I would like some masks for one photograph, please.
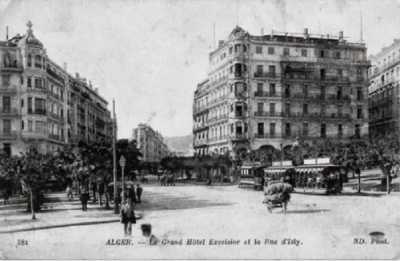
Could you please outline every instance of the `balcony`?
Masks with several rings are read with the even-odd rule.
[[[276,134],[269,134],[265,133],[263,134],[257,133],[253,135],[255,136],[254,137],[258,139],[269,139],[276,138],[280,138],[282,137]]]
[[[9,94],[13,94],[17,93],[17,87],[15,85],[11,85],[10,87],[10,85],[6,86],[0,85],[0,93]]]
[[[254,93],[255,97],[280,97],[281,95],[281,94],[276,92],[274,93],[266,92],[262,91],[258,91]]]
[[[272,72],[255,72],[254,75],[255,78],[277,78],[280,76],[276,73]]]
[[[16,139],[18,135],[17,131],[1,131],[0,134],[0,140],[12,140]]]
[[[294,118],[317,120],[351,120],[351,115],[349,114],[335,114],[335,113],[328,115],[327,114],[312,112],[314,113],[285,113],[283,117]]]
[[[1,108],[0,106],[0,116],[15,116],[19,114],[18,109],[16,108],[3,108],[5,107]]]
[[[36,109],[34,110],[28,110],[28,114],[44,115],[46,115],[46,110],[44,109]]]
[[[245,134],[234,134],[229,137],[232,141],[236,141],[245,140],[247,139],[247,135]]]
[[[260,111],[256,111],[255,113],[254,111],[254,116],[259,117],[282,117],[283,115],[283,113],[281,112],[274,112]]]
[[[12,64],[10,64],[6,66],[5,67],[3,63],[0,67],[0,71],[3,72],[22,72],[23,70],[23,68],[16,63]]]

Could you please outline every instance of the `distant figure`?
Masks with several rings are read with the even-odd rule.
[[[139,185],[141,184],[137,184],[136,190],[137,200],[138,203],[141,203],[141,197],[143,192],[143,188]]]
[[[136,220],[133,203],[131,199],[129,199],[125,201],[121,208],[121,223],[125,224],[124,225],[124,234],[127,235],[131,235],[132,233],[132,224],[136,224]]]
[[[93,182],[92,185],[93,200],[93,203],[96,203],[97,201],[96,195],[97,191],[97,183],[95,182]]]
[[[104,192],[104,183],[100,183],[99,186],[98,190],[99,196],[99,203],[101,207],[102,205],[102,199]]]
[[[69,184],[66,189],[66,192],[68,200],[70,201],[74,198],[73,197],[72,189]]]
[[[142,224],[141,226],[142,234],[146,239],[148,244],[151,245],[157,245],[159,241],[159,239],[155,236],[152,233],[152,228],[151,224]]]
[[[9,199],[11,195],[12,194],[10,189],[6,189],[3,195],[4,197],[4,205],[9,204]]]
[[[82,206],[82,211],[87,211],[87,205],[89,198],[89,193],[86,189],[82,189],[81,192],[80,198]]]

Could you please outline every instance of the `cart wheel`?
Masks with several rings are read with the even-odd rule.
[[[270,206],[267,206],[267,208],[270,214],[271,212],[272,214],[272,210]]]

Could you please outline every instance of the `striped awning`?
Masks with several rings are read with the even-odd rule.
[[[281,169],[265,169],[264,172],[267,173],[283,173],[288,169],[283,169],[283,168]]]
[[[294,170],[298,173],[318,173],[322,171],[324,169],[322,168],[297,168]]]

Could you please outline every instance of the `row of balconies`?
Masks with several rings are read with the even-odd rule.
[[[330,119],[347,120],[351,120],[352,118],[350,114],[339,114],[333,113],[329,115],[330,114],[314,113],[305,113],[299,112],[297,113],[279,112],[255,111],[257,112],[254,112],[254,116],[259,117],[274,117],[295,118],[301,118],[322,119]],[[364,117],[359,117],[360,120],[364,119],[362,118]]]
[[[17,108],[10,108],[0,107],[0,115],[3,116],[15,116],[19,114],[19,112]]]

